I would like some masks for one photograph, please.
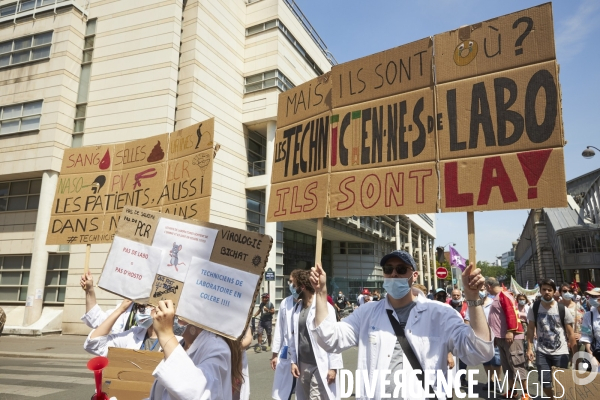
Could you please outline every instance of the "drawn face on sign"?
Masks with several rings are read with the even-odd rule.
[[[454,54],[454,61],[456,65],[461,66],[468,65],[476,56],[478,51],[478,47],[477,42],[471,40],[467,40],[460,43],[456,48]]]

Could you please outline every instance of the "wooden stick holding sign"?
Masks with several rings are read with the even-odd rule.
[[[323,218],[318,218],[317,221],[317,228],[316,245],[315,260],[315,264],[320,263],[321,263],[322,253],[322,244],[323,236],[322,232],[323,228]]]
[[[476,254],[475,233],[475,229],[474,212],[470,211],[472,212],[467,212],[467,219],[468,237],[469,259],[469,263],[473,263],[476,267]]]
[[[87,275],[89,271],[89,266],[91,250],[91,245],[89,242],[86,246],[86,251],[84,267],[84,273],[87,277]]]

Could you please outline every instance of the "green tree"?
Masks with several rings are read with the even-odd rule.
[[[492,277],[496,278],[500,282],[504,282],[506,286],[507,274],[507,270],[500,266],[495,266],[486,261],[477,261],[477,266],[481,271],[482,275],[485,277]],[[507,279],[510,280],[510,278]]]
[[[516,279],[515,270],[515,265],[514,261],[510,261],[507,268],[506,269],[505,273],[507,277],[508,282],[510,282],[511,278],[511,277]]]

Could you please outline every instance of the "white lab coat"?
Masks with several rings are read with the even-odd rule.
[[[272,352],[278,354],[276,370],[275,371],[272,392],[272,398],[278,400],[288,400],[293,386],[293,377],[291,374],[291,357],[289,348],[292,337],[292,318],[294,303],[293,296],[290,295],[281,301],[278,313],[275,331],[272,344]],[[287,348],[285,354],[281,353],[286,346]]]
[[[343,368],[343,361],[341,355],[333,352],[328,352],[318,345],[314,333],[308,328],[312,325],[314,325],[316,298],[314,298],[309,310],[306,322],[308,331],[317,365],[319,374],[325,387],[329,399],[340,399],[341,394],[340,387],[340,378],[339,371],[334,383],[327,385],[327,374],[330,369],[338,370]],[[292,317],[292,339],[290,342],[290,354],[292,363],[298,364],[298,357],[297,353],[298,345],[298,325],[300,312],[302,308],[302,299],[294,307],[294,311]],[[328,303],[327,305],[329,313],[326,319],[329,323],[335,324],[336,320],[335,311],[333,307]],[[305,400],[299,394],[296,389],[296,400]]]
[[[111,333],[107,335],[97,337],[93,339],[90,338],[92,334],[95,330],[92,330],[84,342],[84,349],[90,353],[99,356],[107,356],[109,347],[123,348],[139,350],[141,347],[146,335],[147,329],[142,327],[134,326],[129,330],[115,334]],[[176,336],[177,340],[181,341],[182,337]],[[161,349],[160,344],[157,344],[157,346]]]
[[[93,308],[81,317],[81,320],[89,327],[93,329],[97,328],[112,312],[115,312],[116,308],[105,311],[103,311],[97,303]],[[133,302],[125,312],[121,314],[113,326],[110,333],[120,333],[124,331],[133,305]]]
[[[204,329],[196,338],[186,353],[180,345],[176,348],[166,360],[162,360],[152,374],[156,379],[151,391],[150,400],[208,400],[213,399],[232,400],[232,384],[230,368],[231,362],[231,353],[228,345],[222,338]]]
[[[242,373],[244,380],[240,388],[240,400],[250,400],[250,384],[248,364],[246,350],[242,350]]]
[[[405,327],[406,336],[423,369],[428,370],[441,370],[447,373],[447,355],[450,350],[468,365],[477,365],[491,359],[494,354],[493,341],[485,341],[477,337],[470,326],[464,323],[462,318],[447,305],[427,299],[420,291],[414,289],[413,293],[417,295],[417,304],[411,311]],[[380,301],[367,303],[355,310],[351,315],[336,323],[331,310],[328,318],[315,328],[312,318],[309,327],[313,332],[317,343],[327,351],[339,353],[351,347],[358,346],[358,359],[357,370],[367,370],[371,380],[375,370],[383,371],[389,370],[391,358],[397,339],[387,314],[388,309],[393,310],[386,298]],[[364,382],[356,395],[356,399],[367,399]],[[403,367],[407,377],[412,368],[408,360],[404,356]],[[380,380],[377,378],[374,399],[380,400]],[[437,382],[433,386],[437,390]],[[395,311],[393,315],[397,318]]]

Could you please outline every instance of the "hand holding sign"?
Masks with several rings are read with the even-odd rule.
[[[320,263],[316,263],[315,267],[311,268],[310,277],[310,281],[312,285],[315,290],[315,294],[321,291],[326,293],[327,288],[326,285],[326,274],[322,267]]]
[[[481,270],[475,267],[472,261],[465,269],[462,274],[462,279],[464,288],[465,296],[466,300],[475,300],[479,299],[479,292],[484,285],[485,279],[481,274]]]
[[[153,312],[154,316],[153,315],[154,321],[153,326],[159,338],[164,337],[173,336],[173,327],[175,312],[172,300],[161,301],[158,302],[158,307],[155,308]]]
[[[93,290],[93,278],[90,272],[88,270],[87,273],[82,274],[80,281],[80,285],[82,288],[86,293],[91,290]]]

